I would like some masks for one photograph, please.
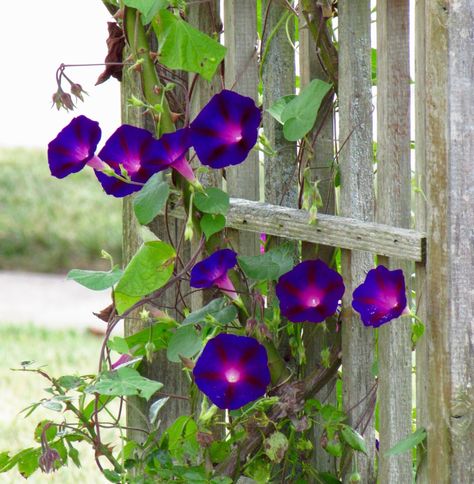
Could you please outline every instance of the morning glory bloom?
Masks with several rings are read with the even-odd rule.
[[[399,269],[392,271],[381,265],[376,268],[369,271],[363,284],[356,288],[353,293],[352,307],[359,313],[365,326],[378,327],[408,312],[403,271]]]
[[[315,323],[322,322],[327,318],[335,313],[345,290],[342,277],[335,271],[330,269],[322,260],[305,260],[280,277],[275,289],[279,300],[281,313],[291,322],[311,322]]]
[[[207,343],[193,370],[194,379],[199,389],[217,406],[222,409],[237,409],[263,396],[270,382],[270,373],[268,367],[268,360],[265,348],[254,338],[229,334],[220,334]]]
[[[72,119],[70,123],[60,131],[56,138],[48,144],[48,161],[51,173],[54,176],[61,179],[73,173],[79,172],[87,164],[95,168],[99,168],[104,165],[95,155],[95,151],[100,140],[101,136],[101,130],[98,123],[82,115]]]
[[[199,262],[192,268],[191,273],[190,286],[196,288],[209,288],[213,286],[217,287],[234,300],[237,296],[234,285],[228,276],[227,272],[237,264],[237,254],[233,251],[229,249],[223,249],[215,252],[210,256]]]
[[[149,165],[152,170],[154,165],[159,172],[159,166],[169,166],[181,174],[185,178],[192,183],[196,180],[193,170],[186,158],[186,153],[191,146],[191,134],[189,128],[184,128],[172,133],[163,134],[156,142],[154,148],[157,158]]]
[[[257,141],[258,130],[261,120],[261,112],[252,99],[229,90],[224,90],[213,96],[209,102],[201,111],[190,125],[192,144],[201,163],[216,169],[238,164],[244,161]]]

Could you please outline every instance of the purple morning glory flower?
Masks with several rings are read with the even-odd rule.
[[[352,305],[355,310],[360,313],[361,319],[365,326],[369,326],[378,327],[398,317],[402,314],[408,312],[403,271],[400,269],[390,271],[382,265],[369,271],[364,282],[354,290]]]
[[[147,130],[128,125],[122,125],[109,138],[100,152],[99,157],[114,170],[117,175],[121,175],[121,165],[125,169],[132,183],[125,182],[96,169],[96,174],[106,193],[118,197],[123,197],[141,189],[143,184],[154,174],[169,167],[173,167],[191,181],[194,181],[194,174],[185,157],[186,152],[190,146],[190,135],[188,129],[182,129],[175,132],[163,135],[158,141]]]
[[[337,272],[331,269],[323,261],[319,260],[305,260],[280,277],[276,287],[276,294],[280,302],[281,313],[291,322],[321,322],[336,312],[337,308],[345,289],[342,278]]]
[[[208,341],[193,370],[196,386],[217,406],[222,409],[237,409],[263,396],[270,381],[270,373],[268,367],[268,360],[265,348],[254,338],[229,334],[219,334],[218,336]]]
[[[86,164],[96,167],[103,165],[95,156],[95,152],[98,143],[101,137],[101,130],[98,123],[82,115],[72,119],[70,123],[60,131],[56,138],[48,144],[48,159],[50,170],[52,175],[58,178],[63,178],[73,173],[78,172],[83,169]]]
[[[244,161],[257,141],[258,130],[261,120],[261,113],[253,99],[228,90],[224,90],[213,96],[209,102],[201,111],[190,125],[192,144],[201,163],[214,168],[222,168],[231,165],[236,165]]]
[[[192,168],[186,158],[186,153],[191,146],[191,134],[189,128],[184,128],[176,131],[176,132],[164,134],[155,144],[155,148],[157,156],[156,160],[152,163],[150,163],[150,167],[164,165],[169,166],[181,174],[185,178],[192,183],[196,179]]]
[[[223,249],[215,252],[210,256],[199,262],[192,268],[191,273],[190,286],[196,288],[207,288],[216,286],[230,297],[234,299],[237,297],[234,285],[228,276],[227,272],[235,266],[237,262],[237,254],[233,251],[229,249]]]

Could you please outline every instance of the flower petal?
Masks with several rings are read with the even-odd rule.
[[[208,341],[194,368],[193,373],[198,388],[216,405],[220,408],[237,409],[263,396],[270,381],[270,373],[268,367],[268,360],[265,348],[254,338],[229,334],[219,334],[218,336]]]
[[[220,168],[241,163],[247,158],[249,152],[257,142],[258,130],[261,120],[261,113],[253,99],[228,90],[223,90],[212,98],[190,125],[192,144],[202,164],[216,168]]]
[[[281,313],[290,321],[295,322],[321,322],[336,312],[340,300],[345,290],[342,278],[337,272],[331,269],[320,259],[303,261],[288,272],[281,276],[276,286],[276,294],[280,302]]]
[[[58,178],[63,178],[71,174],[82,170],[89,160],[93,158],[98,143],[101,137],[101,130],[97,122],[90,119],[82,115],[75,118],[64,128],[60,132],[55,139],[48,144],[48,159],[50,170],[52,175]]]
[[[237,254],[233,251],[229,249],[223,249],[215,252],[210,256],[196,264],[191,271],[190,286],[196,288],[208,288],[218,283],[225,274],[237,264]]]
[[[354,290],[352,305],[355,310],[360,313],[361,318],[364,325],[369,326],[378,327],[398,317],[403,313],[407,306],[407,301],[405,291],[405,284],[403,272],[401,269],[391,271],[382,265],[369,271],[364,282]]]

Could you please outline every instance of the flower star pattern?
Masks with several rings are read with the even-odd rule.
[[[228,90],[223,90],[212,98],[190,125],[192,144],[201,163],[216,169],[239,164],[244,161],[257,141],[258,130],[261,120],[261,112],[252,99]]]
[[[229,334],[219,334],[218,336],[208,341],[193,370],[196,386],[217,406],[222,409],[237,409],[263,396],[270,381],[270,375],[266,350],[256,339],[248,337]]]
[[[65,127],[60,131],[56,138],[48,144],[48,161],[50,169],[52,175],[58,178],[63,178],[69,175],[80,171],[88,164],[94,167],[100,167],[101,163],[95,156],[95,151],[100,140],[101,136],[101,130],[98,123],[82,115],[75,118]]]
[[[352,307],[359,313],[365,326],[378,327],[408,312],[403,271],[400,269],[390,271],[382,265],[369,271],[363,284],[356,288],[353,293]]]
[[[337,272],[331,269],[320,259],[303,261],[288,272],[281,276],[276,286],[276,294],[280,302],[281,313],[291,322],[311,322],[316,323],[321,322],[336,312],[337,308],[345,289],[342,278]]]
[[[213,286],[217,287],[234,300],[237,296],[234,286],[227,273],[231,269],[237,264],[237,254],[233,251],[229,249],[223,249],[213,253],[212,255],[196,264],[191,272],[190,286],[196,288],[208,288]]]

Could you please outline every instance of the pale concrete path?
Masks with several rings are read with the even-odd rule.
[[[0,271],[0,324],[25,324],[30,323],[53,329],[59,329],[74,328],[80,330],[88,329],[100,331],[105,331],[106,324],[91,313],[100,311],[111,303],[110,290],[100,291],[92,291],[85,288],[74,281],[66,280],[66,275],[58,275]],[[117,328],[119,334],[122,328]]]

